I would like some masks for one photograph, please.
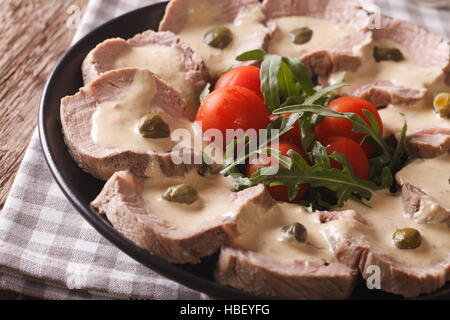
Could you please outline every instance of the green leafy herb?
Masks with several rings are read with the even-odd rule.
[[[353,125],[353,131],[358,133],[362,133],[368,135],[376,144],[381,150],[383,154],[388,155],[391,153],[388,146],[379,132],[379,129],[377,130],[374,129],[368,124],[358,115],[354,113],[342,113],[323,107],[306,107],[302,105],[294,105],[277,109],[272,113],[276,114],[280,114],[288,112],[291,113],[298,113],[309,112],[314,113],[321,116],[328,117],[342,118],[351,121]],[[376,129],[379,127],[377,125]]]
[[[383,188],[391,188],[395,184],[394,176],[404,163],[404,143],[407,127],[405,122],[396,148],[391,147],[382,137],[380,128],[374,115],[366,110],[362,110],[369,123],[357,114],[336,112],[325,107],[336,94],[338,89],[348,84],[340,82],[325,88],[315,87],[303,63],[297,57],[283,57],[267,53],[262,50],[252,50],[239,55],[236,59],[240,61],[261,61],[260,76],[264,101],[269,111],[279,117],[267,126],[268,133],[267,140],[259,144],[258,150],[248,150],[249,138],[235,139],[227,148],[225,166],[221,172],[232,177],[237,191],[262,183],[270,186],[283,185],[287,186],[290,200],[294,200],[298,192],[298,185],[307,183],[310,187],[299,203],[312,209],[328,209],[334,206],[342,206],[346,200],[352,199],[366,205],[364,201],[370,198],[374,191]],[[370,169],[369,180],[361,180],[356,177],[349,162],[343,154],[334,152],[329,156],[325,147],[315,140],[314,127],[322,121],[326,116],[346,119],[352,122],[354,132],[366,135],[361,143],[368,142],[376,148],[378,155],[370,159]],[[300,138],[307,160],[293,150],[288,150],[288,156],[284,156],[277,150],[269,146],[277,141],[282,135],[291,130],[297,121],[300,128]],[[261,166],[250,178],[244,177],[242,166],[252,154],[267,154],[278,161],[279,166],[271,167]],[[245,150],[233,158],[238,143],[245,145]],[[331,159],[337,161],[343,168],[339,169],[331,167]],[[278,129],[277,134],[271,134],[271,129]]]
[[[201,104],[205,98],[210,94],[211,83],[207,83],[204,88],[200,94],[199,98],[200,102]]]
[[[265,56],[267,53],[264,51],[259,49],[255,49],[255,50],[248,51],[243,53],[239,55],[235,58],[238,61],[251,61],[255,60],[259,61],[263,60]]]
[[[295,78],[307,95],[313,95],[315,91],[314,90],[314,86],[312,81],[309,76],[306,68],[302,62],[297,58],[293,57],[283,57],[283,62],[286,64],[293,74]]]
[[[263,93],[264,97],[264,102],[268,109],[272,111],[280,107],[280,95],[279,76],[282,64],[282,60],[280,56],[267,54],[264,58],[261,65],[261,89]]]
[[[297,196],[299,184],[308,183],[312,187],[324,187],[336,193],[336,196],[338,201],[337,206],[341,206],[355,193],[366,199],[370,199],[373,191],[379,187],[369,180],[362,180],[355,177],[351,168],[348,162],[342,154],[334,152],[330,157],[336,160],[343,166],[342,170],[329,167],[329,161],[327,153],[319,152],[315,154],[318,158],[315,165],[311,166],[303,159],[303,157],[293,150],[289,150],[288,155],[291,159],[291,165],[289,169],[284,166],[279,167],[277,175],[265,175],[261,167],[254,173],[250,179],[252,185],[260,183],[272,186],[277,185],[283,185],[287,186],[290,200],[293,200]]]

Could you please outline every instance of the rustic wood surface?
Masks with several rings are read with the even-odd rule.
[[[2,51],[0,58],[0,210],[3,206],[32,134],[37,124],[37,118],[39,102],[45,82],[52,69],[68,48],[75,32],[75,28],[69,28],[66,24],[71,14],[67,11],[70,6],[75,5],[83,12],[89,0],[73,0],[65,1],[43,0],[0,0],[0,47]],[[20,299],[27,298],[10,292],[0,291],[0,299]]]

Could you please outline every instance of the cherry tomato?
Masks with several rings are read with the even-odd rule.
[[[246,167],[246,176],[250,177],[256,172],[259,167],[264,166],[271,166],[270,161],[276,161],[269,156],[265,155],[260,158],[251,161]],[[268,191],[274,199],[279,201],[290,202],[289,199],[288,190],[287,186],[281,185],[275,186],[268,187]],[[291,149],[299,153],[302,157],[306,159],[306,158],[301,148],[294,144],[290,142],[286,141],[280,141],[277,146],[272,146],[272,148],[277,149],[284,155],[286,156],[288,151]],[[297,196],[295,197],[293,201],[299,201],[303,196],[307,190],[309,186],[308,184],[299,184],[299,188]],[[261,162],[265,162],[262,165]]]
[[[301,147],[300,128],[298,122],[296,122],[291,130],[290,130],[284,134],[280,137],[284,140],[289,141]],[[277,115],[272,115],[271,114],[270,119],[273,123],[278,117]],[[289,113],[286,113],[281,115],[288,117],[292,114]]]
[[[252,66],[241,66],[232,69],[227,72],[220,77],[215,85],[215,89],[232,86],[238,85],[246,88],[253,91],[258,94],[264,102],[264,98],[261,89],[260,73],[260,69],[256,67]]]
[[[316,139],[323,144],[327,138],[335,136],[341,136],[349,138],[359,143],[361,142],[365,135],[361,133],[352,132],[353,126],[350,120],[338,118],[327,117],[320,124],[315,127]],[[380,116],[376,108],[368,101],[359,98],[346,96],[333,100],[328,106],[328,108],[338,112],[356,113],[369,124],[369,122],[362,110],[368,110],[375,116],[381,133],[383,132],[383,124]],[[375,150],[373,146],[368,143],[363,143],[363,149],[369,157],[374,154]]]
[[[325,146],[328,154],[332,154],[335,151],[343,154],[346,158],[350,164],[356,177],[360,179],[368,179],[369,175],[369,170],[370,168],[368,159],[366,154],[362,147],[358,143],[353,140],[346,137],[332,137],[327,139]],[[342,169],[342,166],[338,162],[331,158],[331,167],[338,169]]]
[[[249,129],[265,129],[270,121],[270,114],[263,102],[256,93],[246,88],[238,86],[231,86],[215,90],[206,97],[200,106],[196,117],[196,121],[202,121],[202,130],[204,133],[209,129],[218,129],[222,133],[223,141],[223,148],[226,149],[226,129],[242,129],[245,131]]]

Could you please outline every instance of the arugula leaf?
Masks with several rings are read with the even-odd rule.
[[[253,50],[251,50],[243,53],[239,55],[235,58],[238,61],[251,61],[255,60],[259,61],[263,60],[267,53],[263,50],[257,49]]]
[[[282,61],[281,57],[276,55],[269,55],[267,54],[264,59],[261,65],[261,70],[260,74],[261,80],[261,89],[263,93],[264,97],[264,103],[271,112],[280,106],[280,97],[279,82],[278,82]]]
[[[331,167],[330,161],[328,157],[327,152],[324,146],[316,141],[313,145],[312,151],[312,155],[318,165],[326,169],[332,168]]]
[[[379,134],[379,135],[381,134],[378,122],[375,117],[373,113],[366,109],[362,109],[363,114],[364,114],[369,121],[371,127],[375,133]]]
[[[314,86],[303,63],[299,58],[293,57],[283,57],[282,59],[284,63],[288,66],[295,78],[301,86],[305,92],[309,95],[313,95],[315,91],[314,90]]]
[[[235,191],[238,191],[254,186],[250,180],[249,178],[245,177],[245,175],[239,172],[234,172],[236,173],[231,173],[230,176],[233,182]]]
[[[201,104],[205,98],[210,94],[211,83],[207,83],[204,88],[200,94],[199,98],[200,102]]]
[[[344,166],[342,170],[327,167],[327,162],[324,158],[329,156],[320,152],[316,155],[320,158],[314,166],[310,166],[297,152],[289,149],[288,154],[292,161],[291,169],[282,167],[278,168],[278,173],[273,176],[262,175],[261,170],[257,170],[250,179],[253,184],[262,183],[272,186],[277,185],[283,185],[287,186],[290,200],[294,199],[298,192],[298,184],[308,183],[312,187],[324,187],[336,193],[338,201],[338,206],[340,206],[351,197],[353,193],[356,193],[365,199],[370,199],[373,191],[380,188],[372,182],[367,180],[362,180],[355,177],[348,162],[342,154],[335,152],[330,156],[334,158]]]
[[[304,104],[313,104],[320,99],[329,93],[335,91],[340,88],[348,85],[344,83],[338,83],[322,89],[321,89],[316,92],[305,100]]]
[[[393,185],[394,181],[394,178],[391,170],[389,166],[385,166],[384,168],[383,166],[381,177],[381,182],[380,184],[382,188],[389,188]]]
[[[280,95],[284,97],[284,98],[288,98],[292,96],[299,96],[301,88],[294,83],[294,78],[293,74],[289,68],[284,62],[283,64],[282,62],[280,71],[278,76],[278,80]]]
[[[401,132],[400,137],[390,163],[389,166],[390,170],[393,171],[399,167],[402,154],[403,154],[405,145],[405,141],[407,130],[407,126],[406,117],[402,112],[401,115],[403,119],[403,126]]]
[[[390,155],[391,152],[389,147],[386,143],[383,138],[379,133],[374,131],[371,126],[366,123],[360,116],[354,113],[342,113],[323,107],[306,107],[302,105],[294,105],[278,109],[273,112],[275,114],[280,114],[288,112],[293,113],[311,112],[317,114],[321,116],[329,117],[333,117],[346,119],[352,122],[353,126],[353,131],[358,133],[362,133],[368,135],[380,148],[385,155]],[[307,99],[305,103],[309,100]]]

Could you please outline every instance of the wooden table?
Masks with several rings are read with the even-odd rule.
[[[39,102],[44,85],[52,69],[68,48],[75,32],[75,28],[68,28],[67,23],[71,17],[69,7],[73,5],[78,6],[82,13],[87,6],[88,0],[55,1],[51,0],[2,0],[0,4],[0,47],[2,51],[0,58],[0,210],[3,206],[31,136],[37,124],[37,118]],[[19,299],[28,298],[10,292],[0,291],[0,299]]]

